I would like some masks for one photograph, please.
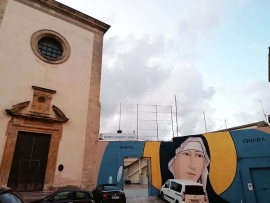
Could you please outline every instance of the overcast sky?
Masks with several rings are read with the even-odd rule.
[[[160,140],[165,140],[177,135],[175,96],[177,101],[178,136],[198,134],[226,128],[225,119],[228,128],[239,125],[265,120],[260,101],[266,114],[270,114],[270,91],[268,80],[268,46],[270,46],[270,0],[255,1],[249,0],[160,0],[75,0],[61,0],[58,1],[106,23],[112,26],[104,37],[101,91],[101,114],[100,133],[115,133],[119,128],[120,106],[121,102],[121,130],[125,133],[137,132],[137,122],[138,124],[138,134],[141,139]],[[204,122],[204,115],[205,111],[206,122]]]

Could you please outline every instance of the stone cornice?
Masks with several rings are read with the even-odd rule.
[[[110,25],[98,20],[83,13],[53,0],[14,0],[41,11],[58,18],[85,29],[95,33],[98,34],[105,34],[106,32],[110,27]]]
[[[55,118],[47,116],[36,114],[30,114],[20,113],[19,111],[29,105],[30,101],[25,101],[27,102],[22,102],[15,105],[10,109],[7,109],[5,110],[8,115],[12,117],[19,117],[28,118],[32,118],[44,121],[54,122],[59,123],[64,123],[68,121],[69,120],[61,110],[57,107],[53,105],[52,108],[55,113],[57,116],[57,118]]]
[[[32,86],[32,88],[36,90],[40,90],[46,92],[52,93],[53,94],[57,92],[55,90],[51,90],[49,89],[36,86]]]

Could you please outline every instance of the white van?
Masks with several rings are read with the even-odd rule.
[[[205,192],[202,184],[192,181],[188,180],[176,179],[170,179],[166,181],[164,185],[162,185],[160,192],[161,197],[171,203],[205,203],[206,201],[206,194]]]

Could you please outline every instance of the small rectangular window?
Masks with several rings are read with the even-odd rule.
[[[170,187],[170,189],[176,191],[177,185],[178,184],[172,181]]]
[[[182,189],[182,185],[181,184],[177,184],[176,191],[180,193],[181,193]]]
[[[57,201],[64,200],[72,200],[73,198],[73,192],[71,191],[69,192],[61,192],[57,194],[54,196],[53,197],[53,198],[56,202],[57,199]]]

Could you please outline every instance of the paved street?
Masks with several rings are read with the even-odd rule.
[[[146,185],[132,185],[126,184],[123,189],[126,195],[126,197],[132,198],[143,197],[148,197],[148,186]]]
[[[148,197],[148,190],[147,185],[125,185],[124,187],[124,191],[126,195],[127,199],[127,203],[159,203],[163,202],[162,200],[157,197]]]
[[[165,202],[156,197],[138,197],[136,198],[127,198],[127,203],[160,203]]]

